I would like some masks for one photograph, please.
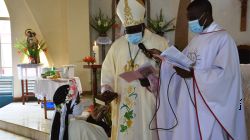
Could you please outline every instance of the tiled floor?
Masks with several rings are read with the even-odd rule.
[[[54,111],[48,111],[48,119],[44,119],[44,114],[43,110],[37,102],[29,102],[24,105],[22,105],[22,103],[17,102],[19,103],[12,103],[0,109],[0,120],[7,122],[10,122],[14,124],[19,125],[30,128],[40,131],[48,133],[50,132],[51,119],[52,119]]]
[[[31,139],[20,136],[6,131],[0,130],[0,140],[31,140]]]

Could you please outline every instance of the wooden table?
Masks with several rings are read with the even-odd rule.
[[[93,102],[95,105],[95,98],[97,94],[97,86],[98,88],[97,83],[97,69],[99,69],[103,66],[101,65],[83,65],[83,68],[90,69],[91,69],[91,70],[93,74],[92,79],[92,88]]]

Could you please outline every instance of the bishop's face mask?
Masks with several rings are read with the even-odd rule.
[[[205,19],[205,21],[203,25],[201,26],[199,22],[199,21],[204,15],[203,13],[202,16],[198,19],[190,21],[188,23],[189,28],[191,32],[196,33],[197,33],[197,34],[202,32],[204,28],[204,24],[205,24],[207,19]]]
[[[128,42],[133,44],[136,45],[140,43],[143,37],[142,34],[142,32],[137,32],[139,33],[130,34],[126,34],[126,38],[128,41]]]

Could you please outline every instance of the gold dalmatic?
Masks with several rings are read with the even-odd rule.
[[[133,60],[129,60],[128,62],[127,60],[127,63],[124,67],[124,71],[127,72],[133,71],[139,68],[139,65],[138,64],[134,64],[134,61]]]

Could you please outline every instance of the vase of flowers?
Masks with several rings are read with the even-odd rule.
[[[102,9],[99,9],[99,13],[91,18],[90,25],[93,28],[99,33],[99,36],[104,37],[108,36],[107,35],[107,31],[115,24],[115,18],[113,17],[114,18],[109,18],[109,17],[104,15],[101,10]]]
[[[162,8],[160,11],[160,15],[157,15],[156,19],[153,19],[149,18],[148,21],[148,25],[149,29],[150,29],[157,34],[161,36],[164,36],[164,33],[174,31],[175,29],[175,24],[174,26],[173,21],[176,19],[174,18],[167,22],[168,21],[164,20],[164,17],[162,13]]]
[[[14,46],[16,48],[20,51],[18,51],[19,54],[23,54],[27,56],[31,64],[39,64],[40,62],[40,51],[42,51],[47,52],[47,48],[45,46],[45,42],[41,40],[40,42],[36,37],[36,33],[31,30],[33,29],[27,29],[25,30],[26,40],[21,40],[16,42]]]

